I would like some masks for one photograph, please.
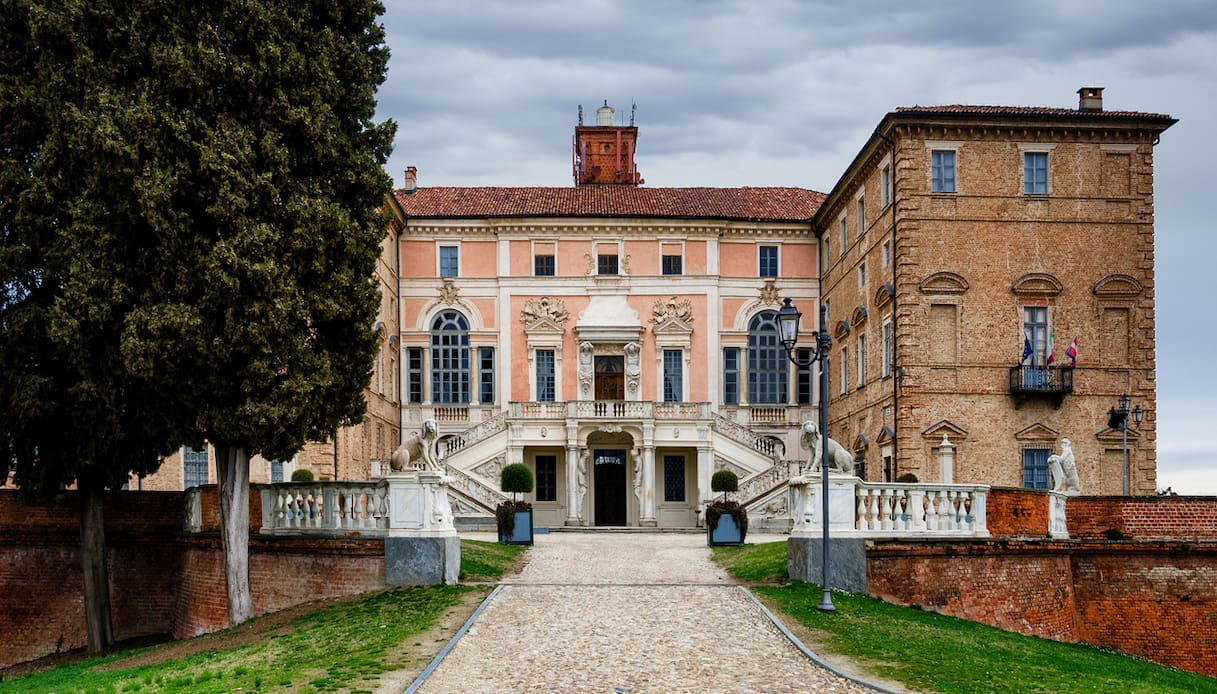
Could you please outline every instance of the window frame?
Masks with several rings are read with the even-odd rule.
[[[1052,446],[1045,444],[1026,444],[1020,450],[1023,487],[1029,489],[1048,489],[1050,483],[1047,459],[1052,453]],[[1035,456],[1028,456],[1034,451]],[[1042,480],[1042,487],[1038,484]],[[1042,463],[1038,460],[1042,457]]]
[[[426,361],[424,355],[424,349],[420,347],[407,347],[407,404],[423,404],[425,396],[423,375]]]
[[[534,501],[539,502],[556,502],[558,498],[558,456],[551,454],[536,454],[533,461],[536,481]]]
[[[739,360],[740,346],[723,346],[723,386],[722,397],[724,405],[736,405],[740,404],[739,373],[740,369]]]
[[[429,333],[431,349],[431,397],[433,403],[441,405],[469,405],[472,396],[470,379],[472,351],[469,341],[469,321],[461,312],[446,308],[432,318]],[[455,330],[440,326],[441,322],[449,323],[455,318],[461,328]]]
[[[789,401],[790,364],[780,340],[780,331],[777,321],[777,311],[760,311],[750,319],[748,329],[747,384],[747,398],[749,403],[755,405],[787,405]]]
[[[884,209],[891,204],[891,169],[890,164],[885,161],[880,170],[880,193],[881,209]]]
[[[1050,156],[1048,150],[1023,149],[1023,194],[1031,196],[1045,196],[1050,194]],[[1042,162],[1042,167],[1035,165]]]
[[[812,350],[808,348],[796,348],[796,357],[799,361],[796,370],[796,405],[812,405],[814,396],[814,383],[812,371]]]
[[[840,394],[845,396],[849,391],[849,353],[848,346],[842,345],[840,352],[840,359],[841,377]]]
[[[437,276],[443,278],[453,278],[460,277],[460,243],[442,242],[437,245]],[[445,267],[447,265],[445,255],[445,251],[451,251],[451,262],[455,266],[449,269]]]
[[[865,333],[859,333],[857,342],[858,378],[858,389],[866,385],[866,348]]]
[[[534,261],[533,276],[542,277],[549,277],[556,276],[556,256],[553,254],[534,254]]]
[[[663,369],[663,402],[684,402],[684,351],[680,349],[662,349]]]
[[[860,194],[856,199],[857,229],[857,236],[860,238],[865,235],[867,230],[865,196]]]
[[[494,348],[487,346],[477,347],[479,370],[478,376],[479,380],[479,387],[478,402],[482,405],[493,405],[495,401],[495,365]]]
[[[535,389],[534,402],[556,402],[557,389],[556,374],[556,365],[557,357],[556,350],[551,348],[539,348],[534,350],[534,371]]]
[[[891,377],[893,369],[893,335],[892,322],[889,317],[885,317],[881,323],[882,339],[882,357],[881,374],[883,378]]]
[[[182,446],[181,451],[183,470],[183,489],[210,484],[209,447],[208,442],[203,442],[201,449],[188,445]]]
[[[687,490],[686,459],[684,455],[664,454],[663,459],[664,481],[664,503],[683,503],[687,501]],[[679,477],[679,485],[673,485],[673,477]],[[679,498],[673,498],[673,491],[679,491]],[[680,471],[678,475],[671,474],[676,470]]]
[[[683,275],[683,255],[665,254],[661,256],[661,275],[668,276],[678,276]]]
[[[953,194],[958,192],[958,152],[956,148],[938,147],[931,149],[930,180],[930,192],[940,194]],[[949,157],[949,162],[942,161]],[[946,175],[949,168],[949,177]]]
[[[758,277],[766,278],[771,277],[775,278],[780,276],[780,246],[773,244],[758,244]],[[766,254],[771,254],[772,258],[766,259]]]

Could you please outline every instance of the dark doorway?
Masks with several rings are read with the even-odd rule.
[[[595,356],[595,363],[594,400],[624,400],[624,356]]]
[[[595,526],[626,526],[626,458],[624,450],[596,450],[594,457]]]

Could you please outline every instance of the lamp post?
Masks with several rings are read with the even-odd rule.
[[[820,330],[813,332],[814,347],[810,358],[802,361],[796,358],[794,350],[797,343],[801,312],[793,306],[790,298],[786,297],[778,313],[778,319],[781,341],[791,362],[802,368],[807,368],[819,361],[820,379],[820,430],[822,454],[821,466],[822,480],[822,597],[818,610],[832,613],[836,609],[832,602],[829,584],[829,521],[828,498],[829,491],[828,468],[828,426],[827,405],[829,389],[829,354],[831,339],[827,329],[827,310],[824,304],[820,305]]]
[[[1114,429],[1119,428],[1122,432],[1123,466],[1123,495],[1127,496],[1130,492],[1130,474],[1128,457],[1127,434],[1131,400],[1130,396],[1126,393],[1119,398],[1119,407],[1109,409],[1108,416],[1108,427]],[[1139,426],[1145,414],[1139,404],[1131,413],[1134,422]]]

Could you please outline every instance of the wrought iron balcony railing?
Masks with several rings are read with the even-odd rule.
[[[1010,394],[1018,396],[1047,396],[1058,400],[1065,395],[1073,392],[1073,368],[1066,366],[1018,366],[1010,368],[1009,377]]]

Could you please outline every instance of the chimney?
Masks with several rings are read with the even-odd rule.
[[[1079,110],[1086,111],[1102,111],[1102,93],[1104,88],[1100,87],[1084,87],[1078,90],[1079,98]]]
[[[417,169],[413,166],[408,166],[405,171],[405,178],[404,191],[408,194],[412,194],[416,191],[417,185]]]

